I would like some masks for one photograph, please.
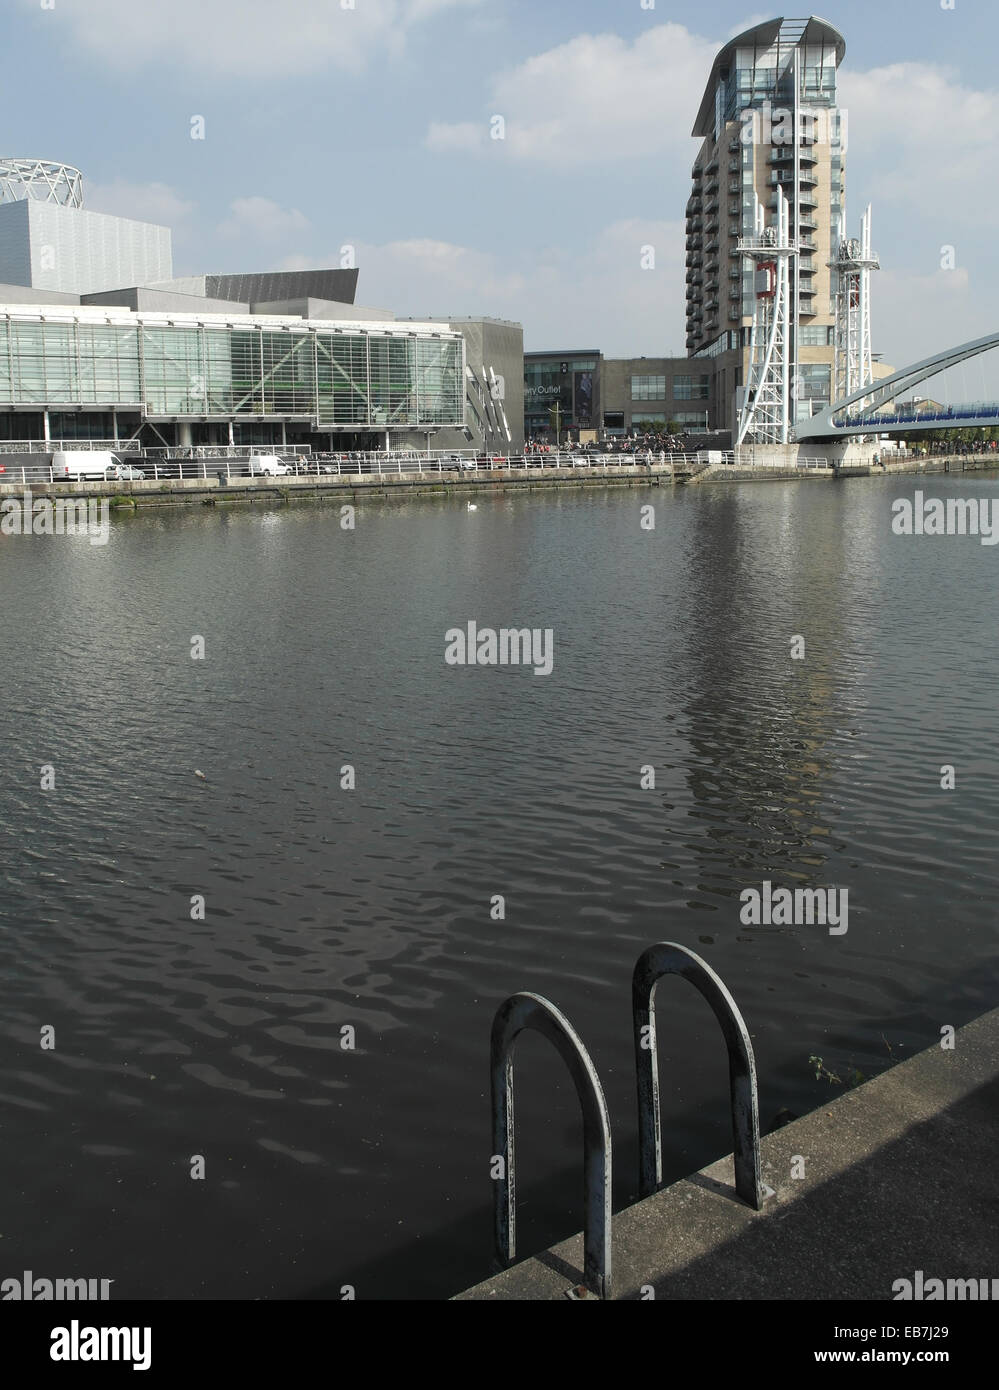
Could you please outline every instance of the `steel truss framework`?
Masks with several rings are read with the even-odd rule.
[[[737,432],[736,448],[748,441],[758,443],[787,443],[789,438],[791,321],[790,262],[796,251],[789,234],[789,203],[781,192],[778,197],[776,224],[764,230],[762,208],[756,203],[756,236],[740,240],[738,250],[756,266],[757,287],[750,340],[749,378]],[[758,283],[763,276],[766,284]]]
[[[838,246],[834,258],[828,263],[835,276],[835,293],[834,364],[831,399],[838,402],[873,381],[873,366],[871,346],[870,287],[871,271],[881,268],[879,258],[871,252],[871,208],[869,204],[862,220],[862,234],[859,240],[846,238],[844,222],[840,221]]]
[[[80,170],[65,164],[38,159],[0,158],[0,204],[28,199],[77,208],[83,208],[83,185]]]

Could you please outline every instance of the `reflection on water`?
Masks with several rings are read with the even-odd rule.
[[[634,1112],[628,982],[636,955],[657,938],[700,949],[733,990],[755,1038],[764,1122],[782,1106],[801,1112],[826,1098],[808,1055],[873,1073],[996,1003],[996,771],[990,703],[997,672],[994,555],[973,538],[894,538],[889,506],[915,479],[498,497],[361,506],[354,533],[339,528],[337,507],[165,512],[114,521],[107,549],[70,539],[0,538],[6,775],[0,786],[4,879],[0,932],[4,1219],[2,1272],[115,1277],[117,1297],[295,1297],[355,1284],[359,1297],[440,1297],[489,1272],[488,1037],[493,1008],[520,987],[548,994],[575,1022],[599,1068],[615,1125],[618,1203],[634,1195]],[[577,1228],[578,1121],[570,1088],[540,1039],[517,1045],[523,1250]],[[666,1165],[676,1177],[728,1149],[723,1046],[700,998],[676,980],[659,990]],[[555,671],[445,666],[444,632],[467,623],[554,629]],[[850,889],[850,933],[741,924],[739,892],[764,883]],[[935,481],[935,492],[997,489],[984,478]],[[657,529],[640,529],[639,505],[653,501]],[[940,791],[941,765],[956,765],[956,791]],[[41,765],[54,767],[55,790],[39,791]],[[193,635],[205,636],[206,660],[190,659]],[[193,1155],[205,1157],[205,1180],[190,1178]]]

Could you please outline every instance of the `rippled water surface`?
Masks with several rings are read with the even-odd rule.
[[[115,1278],[114,1296],[192,1298],[336,1297],[350,1283],[360,1298],[444,1296],[490,1273],[488,1037],[494,1007],[518,988],[549,995],[578,1026],[603,1080],[615,1127],[616,1203],[633,1197],[636,1156],[628,981],[636,957],[651,941],[673,939],[700,951],[730,985],[755,1039],[764,1124],[782,1105],[801,1113],[837,1093],[808,1063],[874,1074],[997,1003],[999,765],[995,736],[999,551],[972,538],[893,537],[890,502],[921,487],[933,495],[996,496],[999,482],[982,477],[580,492],[461,500],[367,503],[346,532],[336,507],[164,512],[115,521],[106,548],[79,539],[0,537],[4,776],[0,782],[3,888],[0,904],[0,1273]],[[525,1035],[517,1053],[522,1253],[579,1229],[579,1122],[570,1086],[543,1040]],[[681,980],[659,988],[667,1173],[678,1177],[728,1151],[724,1046],[705,1004]],[[444,630],[467,623],[553,629],[555,671],[446,666]],[[849,889],[849,932],[741,924],[739,891],[764,882]],[[56,788],[39,790],[41,765],[54,765]],[[940,790],[942,765],[955,765],[956,789]],[[645,503],[656,505],[655,531],[638,524]],[[190,659],[193,635],[205,636],[207,659]],[[805,638],[805,660],[790,660],[792,635]],[[356,767],[356,790],[341,789],[344,764]]]

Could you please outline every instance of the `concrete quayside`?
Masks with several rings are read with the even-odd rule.
[[[228,478],[185,462],[183,476],[148,478],[140,481],[68,480],[53,482],[8,455],[2,459],[6,469],[0,476],[0,500],[30,492],[33,496],[107,498],[125,508],[200,503],[285,502],[326,497],[347,500],[392,496],[498,493],[526,489],[597,486],[652,486],[757,481],[827,480],[890,474],[954,473],[999,469],[997,454],[913,456],[883,463],[842,461],[810,456],[793,461],[768,453],[754,460],[707,461],[701,456],[677,456],[674,460],[627,463],[603,458],[587,462],[565,455],[558,463],[535,464],[528,458],[482,464],[473,470],[434,465],[426,468],[385,459],[372,471],[306,472],[279,478],[231,474]]]
[[[615,1300],[741,1300],[982,1301],[999,1299],[995,1244],[999,1216],[994,1171],[999,1132],[999,1008],[956,1030],[942,1028],[940,1042],[761,1139],[762,1208],[757,1212],[735,1195],[732,1154],[614,1215],[612,1223],[613,1283]],[[458,1301],[546,1301],[570,1298],[583,1279],[583,1238],[580,1234],[455,1295]],[[913,1322],[940,1321],[943,1308],[930,1317],[913,1309]]]

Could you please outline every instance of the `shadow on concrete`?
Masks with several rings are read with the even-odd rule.
[[[949,1106],[786,1206],[779,1207],[706,1255],[661,1278],[645,1278],[642,1271],[614,1271],[623,1299],[637,1299],[640,1282],[652,1283],[658,1300],[893,1300],[893,1283],[922,1269],[926,1277],[977,1279],[999,1275],[999,1191],[995,1179],[995,1157],[999,1140],[999,1080],[994,1080]],[[863,1136],[843,1135],[844,1142],[856,1144]]]

